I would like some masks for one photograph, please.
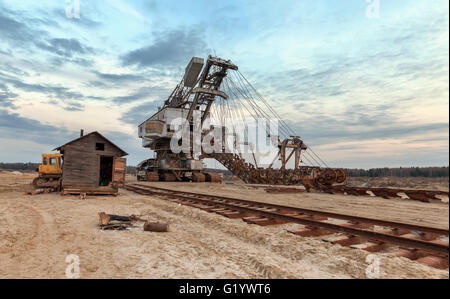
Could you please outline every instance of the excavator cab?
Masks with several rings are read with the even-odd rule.
[[[42,161],[38,168],[39,176],[33,180],[33,185],[37,188],[53,188],[57,189],[60,183],[62,176],[62,155],[58,154],[42,154]]]

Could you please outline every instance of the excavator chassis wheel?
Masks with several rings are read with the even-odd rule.
[[[175,182],[177,180],[175,175],[170,173],[164,173],[163,175],[164,181],[169,182]]]
[[[204,174],[202,173],[193,173],[192,176],[192,181],[195,182],[205,182],[206,179]]]
[[[159,175],[158,172],[149,172],[147,175],[147,181],[152,182],[156,182],[160,181]]]
[[[317,179],[320,184],[327,185],[331,185],[337,181],[337,173],[332,169],[327,168],[322,171]]]
[[[347,177],[347,176],[344,170],[342,169],[336,169],[335,171],[337,175],[336,183],[341,184],[345,182]]]
[[[217,183],[223,182],[222,181],[222,180],[220,176],[216,174],[212,173],[204,173],[206,180],[206,182]]]

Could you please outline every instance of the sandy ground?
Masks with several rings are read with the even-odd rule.
[[[415,200],[403,199],[384,199],[380,197],[370,196],[360,196],[335,195],[321,193],[277,194],[269,194],[265,190],[268,186],[257,185],[259,186],[242,184],[235,182],[233,185],[221,184],[170,183],[160,182],[155,183],[147,182],[138,182],[141,184],[177,190],[181,189],[185,191],[225,196],[270,203],[285,205],[302,208],[347,214],[358,216],[422,225],[440,228],[449,229],[449,212],[448,197],[443,200],[448,202],[424,203]]]
[[[329,244],[318,238],[303,238],[290,234],[286,230],[300,227],[293,224],[265,227],[247,224],[241,220],[233,220],[197,209],[175,204],[159,199],[135,194],[122,189],[118,197],[89,197],[82,201],[78,197],[55,194],[28,196],[22,194],[35,174],[16,174],[0,172],[0,278],[64,278],[67,265],[66,255],[75,254],[80,258],[81,278],[366,278],[368,252]],[[401,200],[389,200],[368,197],[361,198],[320,194],[269,195],[262,189],[255,189],[242,185],[183,184],[156,183],[160,186],[202,192],[332,211],[345,211],[350,214],[377,217],[448,228],[448,204],[432,204]],[[449,270],[439,270],[402,258],[391,258],[385,253],[379,253],[382,278],[449,278]],[[152,221],[163,221],[171,224],[170,233],[156,233],[144,232],[140,226],[128,231],[101,231],[98,226],[98,215],[100,211],[123,215],[135,214]]]
[[[386,177],[349,177],[345,183],[350,186],[361,187],[386,187],[395,188],[414,189],[437,190],[445,191],[449,192],[449,178],[434,178],[414,177],[408,178]]]

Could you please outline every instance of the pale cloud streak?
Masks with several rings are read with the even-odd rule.
[[[381,19],[370,20],[365,17],[366,2],[361,0],[337,1],[312,1],[284,0],[279,3],[271,1],[230,1],[225,4],[203,0],[193,1],[129,1],[109,0],[105,2],[81,1],[81,20],[64,18],[65,3],[61,1],[17,2],[0,0],[0,103],[2,143],[0,161],[14,161],[20,156],[16,151],[24,143],[14,142],[14,133],[32,141],[31,148],[41,151],[43,145],[58,145],[77,135],[79,129],[97,130],[125,142],[122,146],[131,154],[130,161],[133,165],[150,155],[142,148],[136,134],[136,125],[155,112],[182,77],[183,71],[191,56],[205,57],[214,51],[219,55],[232,60],[290,125],[332,166],[355,167],[448,165],[449,80],[448,15],[448,1],[382,1]],[[23,150],[24,161],[38,159],[40,153]],[[42,134],[49,134],[49,139],[36,138]]]

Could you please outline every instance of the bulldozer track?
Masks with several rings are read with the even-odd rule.
[[[255,224],[263,226],[290,223],[296,223],[305,226],[305,228],[291,233],[304,237],[335,236],[335,238],[324,239],[334,244],[363,249],[370,252],[378,252],[393,247],[397,248],[395,255],[406,257],[423,263],[436,268],[444,269],[448,268],[449,246],[448,242],[449,230],[443,229],[376,219],[299,208],[212,195],[179,191],[139,184],[127,184],[125,188],[136,193],[144,195],[152,195],[173,202],[197,208],[233,219],[241,219],[250,224]]]

